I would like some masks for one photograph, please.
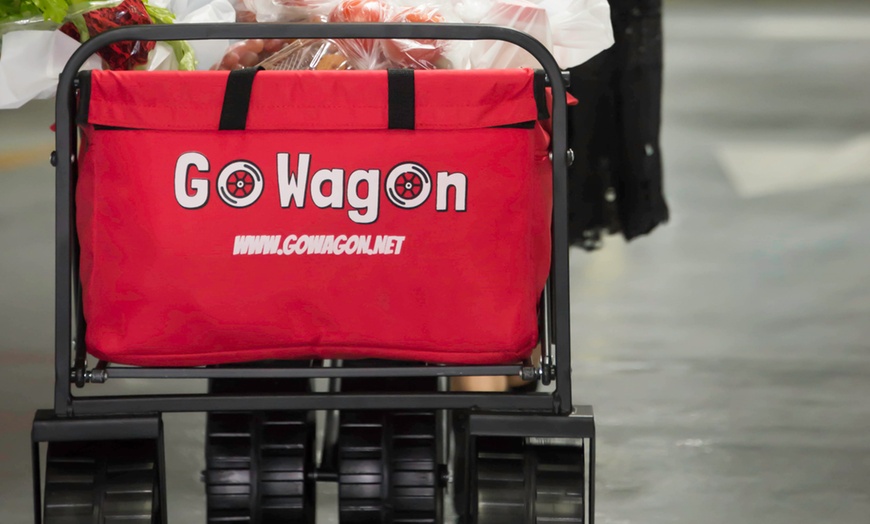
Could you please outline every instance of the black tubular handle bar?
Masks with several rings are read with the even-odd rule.
[[[87,59],[108,45],[122,41],[158,41],[268,38],[273,39],[385,39],[495,40],[513,44],[526,50],[539,62],[548,78],[553,95],[552,120],[553,181],[554,185],[551,284],[553,333],[556,350],[557,378],[553,401],[556,412],[567,414],[572,409],[567,210],[567,114],[566,91],[563,74],[551,53],[537,40],[525,33],[504,27],[473,24],[363,23],[276,24],[232,23],[207,23],[127,26],[106,31],[86,41],[71,56],[60,76],[56,100],[56,228],[55,411],[60,416],[72,414],[73,399],[70,389],[70,378],[72,346],[71,313],[73,285],[75,289],[76,306],[80,308],[80,283],[75,272],[78,264],[77,241],[75,227],[74,168],[77,138],[74,116],[76,112],[76,76]],[[78,324],[76,337],[83,348],[82,332],[84,325]],[[80,309],[76,318],[81,319]]]

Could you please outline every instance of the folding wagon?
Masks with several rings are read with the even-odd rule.
[[[162,413],[207,412],[204,481],[209,524],[315,522],[317,482],[337,482],[339,523],[436,523],[453,517],[468,523],[594,522],[595,438],[591,407],[572,404],[567,229],[565,80],[555,61],[541,44],[524,33],[488,26],[395,24],[195,25],[123,27],[92,38],[75,53],[61,76],[57,98],[56,191],[56,336],[54,409],[37,411],[32,432],[34,507],[36,524],[165,524],[167,512]],[[86,59],[105,45],[126,40],[190,40],[211,38],[408,38],[506,41],[528,50],[544,69],[460,71],[322,71],[78,72]],[[449,377],[514,376],[546,386],[549,392],[482,393],[449,391]],[[206,393],[100,395],[100,384],[131,379],[150,387],[194,380],[208,381]]]

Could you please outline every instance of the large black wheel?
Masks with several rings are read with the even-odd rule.
[[[373,523],[396,524],[439,524],[441,517],[443,489],[442,470],[438,463],[437,442],[437,421],[435,412],[351,412],[341,412],[337,453],[339,476],[339,520],[341,524],[366,524]]]
[[[206,470],[207,524],[282,524],[287,523],[314,524],[316,504],[316,484],[313,478],[315,444],[315,421],[313,412],[282,411],[278,412],[221,413],[208,413],[206,433]],[[290,380],[261,381],[245,380],[214,380],[210,390],[217,393],[234,392],[299,392],[307,390],[307,382]]]
[[[207,424],[206,463],[207,519],[208,524],[239,523],[250,524],[313,523],[315,508],[315,484],[310,477],[313,470],[314,430],[313,414],[294,412],[259,412],[255,413],[209,413]]]
[[[46,466],[43,523],[48,524],[160,524],[160,504],[157,442],[153,440],[127,440],[122,441],[68,442],[52,442],[48,444]]]
[[[477,443],[476,468],[476,524],[582,524],[584,520],[584,449],[578,446],[544,445],[533,445],[520,438],[479,438]]]

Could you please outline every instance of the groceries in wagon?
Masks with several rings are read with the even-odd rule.
[[[125,0],[116,6],[105,7],[88,12],[78,17],[74,17],[60,28],[62,32],[79,41],[83,42],[94,36],[107,30],[128,25],[149,25],[153,23],[142,0]],[[114,70],[129,70],[147,63],[149,54],[155,47],[156,43],[152,41],[124,41],[111,44],[97,53],[105,60],[106,68]]]
[[[268,69],[360,69],[364,70],[394,68],[441,69],[453,68],[447,54],[449,42],[441,40],[419,39],[336,39],[332,40],[304,40],[296,45],[284,44],[278,49],[270,49],[268,45],[261,47],[262,40],[248,40],[231,45],[219,62],[211,68],[229,70],[258,65]],[[308,0],[307,6],[311,10],[304,21],[334,23],[380,23],[384,22],[443,23],[447,20],[436,8],[424,5],[404,9],[385,0],[343,0],[338,2],[314,4],[314,0]],[[248,19],[264,20],[261,11],[249,11],[262,3],[255,4],[250,0],[241,4],[237,4],[237,9],[242,9],[237,19]],[[289,2],[294,2],[293,9],[299,9],[299,3],[307,0],[280,0],[285,8]],[[259,56],[260,62],[254,62],[255,53]]]
[[[101,0],[81,2],[76,0],[0,0],[0,110],[20,107],[30,100],[48,98],[54,95],[61,70],[81,43],[106,30],[121,26],[175,23],[176,15],[163,4],[175,0]],[[192,45],[185,41],[153,43],[140,41],[113,44],[88,60],[82,69],[196,69],[196,64]],[[212,7],[223,1],[231,14],[233,9],[228,0],[189,0],[207,2],[210,21],[220,10]]]
[[[233,70],[242,68],[255,66],[268,57],[290,44],[294,40],[286,39],[281,40],[273,39],[266,40],[262,39],[251,39],[237,42],[229,46],[220,62],[211,68],[213,69],[226,70]]]
[[[336,5],[328,14],[328,23],[379,23],[386,22],[393,9],[392,5],[381,0],[345,0]],[[382,69],[385,65],[380,41],[372,39],[344,39],[336,41],[337,45],[350,60],[355,69]]]
[[[345,70],[351,68],[347,57],[341,53],[335,43],[323,40],[314,40],[298,39],[284,47],[259,64],[263,69],[274,70]]]
[[[35,98],[53,97],[61,69],[80,43],[109,28],[125,25],[179,23],[218,23],[375,22],[484,23],[509,27],[536,36],[553,54],[562,69],[579,65],[613,44],[608,0],[96,0],[81,2],[74,0],[0,0],[0,109],[15,108]],[[87,62],[84,69],[102,68],[147,70],[164,69],[239,69],[258,59],[257,64],[266,68],[335,69],[411,68],[418,69],[473,69],[511,67],[541,67],[530,55],[504,43],[488,41],[478,42],[414,39],[309,41],[290,47],[292,40],[263,41],[262,50],[258,41],[233,42],[220,39],[173,42],[139,42],[115,44]]]
[[[448,42],[444,40],[424,39],[389,39],[383,41],[383,48],[386,56],[392,64],[407,68],[424,69],[447,68],[449,64],[444,61]],[[422,5],[416,7],[405,9],[391,16],[388,22],[431,23],[445,23],[447,19],[436,9]]]
[[[17,0],[10,3],[3,2],[0,6],[0,34],[12,31],[59,31],[78,42],[84,42],[92,37],[111,29],[124,26],[174,23],[175,15],[167,9],[150,4],[145,0],[102,0],[86,2],[76,2],[72,0]],[[117,70],[127,70],[146,67],[156,47],[156,42],[132,41],[111,44],[98,53],[103,60],[103,68]],[[189,45],[184,42],[169,42],[164,44],[171,49],[176,61],[173,69],[194,69],[196,65]],[[48,57],[33,57],[36,63]],[[7,53],[17,51],[8,49]]]
[[[350,68],[347,58],[342,54],[334,43],[324,40],[290,39],[250,39],[231,44],[222,60],[211,69],[224,70],[234,70],[248,67],[259,66],[269,70],[342,70]]]
[[[426,0],[422,2],[418,0],[236,0],[237,21],[277,22],[378,23],[476,23],[508,27],[532,35],[553,53],[562,68],[574,67],[613,44],[608,0]],[[352,69],[410,68],[415,69],[471,69],[524,67],[539,68],[540,64],[531,54],[512,44],[499,41],[479,41],[471,42],[428,39],[335,39],[334,43]],[[233,69],[234,57],[227,56],[212,68]],[[296,64],[303,69],[314,68],[306,60],[305,51],[301,51]]]

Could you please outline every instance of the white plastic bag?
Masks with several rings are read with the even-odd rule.
[[[614,44],[608,0],[454,0],[453,11],[465,22],[497,25],[512,28],[529,34],[543,43],[554,55],[560,67],[564,69],[581,64]],[[527,52],[509,43],[488,41],[479,41],[473,45],[469,60],[472,68],[530,67],[537,68],[541,65]]]
[[[609,5],[607,0],[531,0],[536,2],[548,12],[552,34],[553,53],[559,65],[564,69],[582,64],[614,44],[614,38]]]
[[[78,41],[58,31],[25,31],[9,32],[2,37],[2,54],[0,54],[0,110],[20,107],[30,100],[50,98],[56,93],[58,76],[75,50],[81,45]],[[82,69],[101,69],[101,59],[97,56],[91,56]]]
[[[542,7],[528,0],[495,0],[491,7],[481,19],[479,23],[513,28],[529,34],[545,45],[548,49],[552,50],[552,44],[548,12]],[[472,48],[470,59],[471,67],[476,69],[485,68],[515,68],[520,67],[539,68],[540,64],[530,53],[515,45],[507,42],[482,40],[475,42]]]
[[[489,12],[493,4],[493,0],[453,0],[453,11],[463,23],[480,23],[481,19]]]
[[[231,0],[148,0],[149,4],[170,9],[176,16],[176,23],[230,23],[236,21],[236,11]],[[187,41],[193,49],[197,64],[197,69],[208,69],[210,65],[220,59],[229,43],[225,38],[216,40],[193,40]]]
[[[255,14],[256,22],[271,23],[279,22],[277,23],[297,22],[304,21],[309,15],[309,11],[306,5],[291,1],[265,0],[244,0],[243,4],[247,10]]]
[[[150,71],[163,70],[177,70],[179,65],[172,48],[164,42],[157,42],[154,48],[149,55],[149,60],[146,66],[146,70]]]

